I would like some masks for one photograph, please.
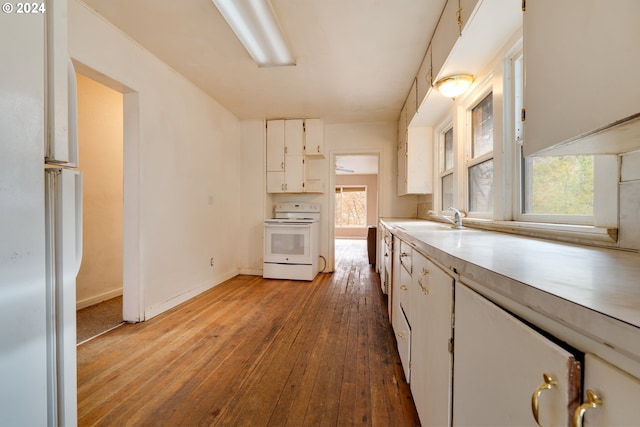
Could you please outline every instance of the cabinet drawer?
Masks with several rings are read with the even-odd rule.
[[[400,272],[400,284],[398,288],[398,295],[399,303],[406,316],[407,320],[411,325],[411,295],[412,279],[410,274],[403,268]]]
[[[412,272],[412,247],[407,243],[401,240],[400,243],[400,261],[403,266],[410,275]]]

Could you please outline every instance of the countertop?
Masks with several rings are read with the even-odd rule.
[[[380,220],[387,228],[421,252],[457,274],[464,283],[465,277],[486,285],[495,291],[552,319],[602,342],[640,361],[640,257],[638,253],[570,244],[477,229],[455,230],[449,224],[417,219],[400,219],[388,218]]]

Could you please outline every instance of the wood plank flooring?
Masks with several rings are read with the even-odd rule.
[[[336,241],[336,271],[332,274],[319,274],[313,282],[268,280],[252,276],[238,276],[167,312],[143,323],[125,325],[78,347],[78,405],[80,425],[129,426],[344,426],[348,425],[409,426],[420,425],[409,388],[404,379],[377,274],[367,263],[366,241]]]

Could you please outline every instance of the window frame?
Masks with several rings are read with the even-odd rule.
[[[444,177],[451,176],[453,182],[452,195],[452,201],[451,206],[456,205],[455,204],[456,184],[456,176],[455,172],[456,166],[456,135],[457,133],[452,119],[450,118],[439,127],[438,136],[438,147],[439,151],[438,162],[438,184],[439,194],[437,195],[438,205],[437,210],[440,212],[447,210],[450,206],[445,206],[444,201],[444,189],[442,183]],[[452,163],[451,168],[446,169],[446,135],[450,130],[452,133],[452,142],[453,146],[452,157]]]
[[[497,119],[496,99],[493,78],[493,73],[490,73],[469,95],[464,101],[461,107],[463,112],[463,118],[465,130],[463,137],[464,155],[464,163],[462,166],[464,178],[464,201],[462,205],[468,217],[472,218],[487,219],[495,219],[496,195],[503,190],[496,179],[496,169],[502,166],[497,163],[495,154],[497,150],[496,144],[500,142],[496,137],[496,128],[500,123]],[[493,160],[493,189],[494,195],[492,208],[490,212],[482,212],[470,211],[470,169],[489,160]],[[473,109],[481,103],[490,93],[492,95],[493,125],[493,147],[491,151],[480,155],[476,157],[472,157],[473,149]]]

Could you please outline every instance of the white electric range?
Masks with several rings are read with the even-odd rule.
[[[315,203],[293,202],[275,204],[274,213],[274,218],[265,220],[263,278],[302,280],[312,281],[318,272],[320,204]]]

